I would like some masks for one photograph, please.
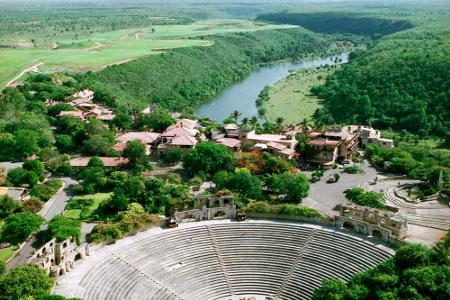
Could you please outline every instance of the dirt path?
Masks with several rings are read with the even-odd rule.
[[[56,42],[52,42],[52,48],[51,46],[50,50],[56,50],[58,48],[58,44]]]
[[[39,64],[35,64],[25,69],[18,75],[11,80],[6,84],[6,87],[14,86],[15,85],[17,80],[18,80],[25,74],[32,71],[37,72],[38,72],[38,67],[44,63],[37,63]]]
[[[88,48],[85,50],[92,51],[90,50],[95,50],[105,46],[105,45],[99,42],[95,42],[96,45],[90,48]]]
[[[136,32],[135,35],[135,39],[138,40],[139,40],[139,34],[140,36],[141,32]]]

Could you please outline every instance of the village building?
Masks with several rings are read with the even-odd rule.
[[[68,101],[73,101],[79,103],[86,102],[90,102],[93,100],[94,96],[94,92],[90,90],[86,89],[81,91],[80,91],[70,96],[65,98]]]
[[[157,153],[158,155],[167,149],[173,147],[177,147],[182,148],[186,155],[189,151],[189,150],[194,148],[198,141],[196,136],[199,136],[199,132],[196,128],[199,126],[197,120],[184,119],[176,120],[176,123],[168,127],[161,135],[161,142],[157,148]]]
[[[263,151],[267,151],[273,154],[291,159],[295,157],[295,147],[298,143],[294,135],[270,134],[257,134],[254,130],[248,132],[244,131],[240,131],[240,139],[244,142],[248,143],[253,146],[255,150]]]
[[[223,138],[216,139],[215,142],[216,144],[220,144],[225,146],[229,148],[234,151],[239,151],[241,146],[241,141],[237,139],[232,138],[228,138],[222,137]]]
[[[79,110],[74,110],[72,111],[61,111],[58,115],[58,117],[67,117],[65,116],[76,118],[78,119],[85,120],[84,115],[83,117],[83,112]]]
[[[154,104],[152,104],[148,106],[141,111],[141,114],[150,114],[155,112],[157,108],[158,107]]]
[[[234,138],[238,139],[239,137],[239,126],[231,123],[232,124],[225,124],[224,126],[225,132],[225,136],[228,138]]]
[[[106,108],[99,105],[95,105],[92,109],[84,113],[83,115],[86,120],[88,120],[92,118],[105,121],[111,121],[115,116],[115,115],[112,110]]]
[[[119,153],[123,153],[125,150],[129,141],[137,140],[144,144],[146,148],[146,154],[149,155],[151,154],[151,148],[156,146],[160,138],[160,133],[152,132],[128,132],[117,135],[117,143],[113,147],[114,150]]]
[[[353,134],[343,129],[338,129],[333,128],[322,131],[324,132],[311,132],[307,135],[308,139],[307,143],[308,149],[308,156],[307,158],[308,162],[317,163],[323,166],[330,166],[335,163],[347,159],[352,159],[357,150],[358,144],[358,133]]]
[[[379,145],[386,148],[394,148],[394,143],[392,139],[381,138],[381,134],[379,130],[377,130],[369,126],[361,125],[348,125],[344,126],[345,130],[353,134],[359,134],[359,143],[361,148],[365,148],[369,144],[374,144]]]
[[[128,164],[129,162],[128,158],[120,157],[99,157],[100,161],[101,159],[105,167],[119,167]],[[92,157],[83,157],[78,156],[74,157],[70,157],[70,166],[73,167],[87,167],[89,163],[89,162]]]

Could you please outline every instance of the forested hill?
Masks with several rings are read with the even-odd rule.
[[[152,102],[169,109],[180,110],[194,106],[212,98],[221,90],[232,83],[242,79],[260,64],[288,58],[299,58],[311,54],[324,55],[330,44],[340,37],[325,37],[300,28],[277,30],[266,30],[244,33],[235,33],[213,36],[206,36],[202,38],[215,42],[213,46],[182,48],[170,50],[163,54],[150,56],[124,64],[109,67],[97,73],[88,73],[85,77],[86,82],[97,87],[109,90],[131,106],[138,107]]]
[[[443,135],[450,131],[450,21],[446,19],[432,24],[422,26],[383,38],[366,52],[359,54],[341,69],[328,78],[325,84],[321,87],[312,90],[324,100],[325,108],[315,114],[316,120],[325,123],[365,123],[370,119],[375,127],[390,128],[399,130],[404,129],[424,135],[428,134]]]
[[[367,16],[351,12],[317,12],[315,13],[276,13],[257,16],[257,20],[265,21],[283,24],[291,24],[298,25],[315,32],[324,33],[348,33],[369,36],[374,38],[411,28],[414,26],[409,20],[394,19],[382,17],[371,16]]]

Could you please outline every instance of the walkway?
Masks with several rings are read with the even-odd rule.
[[[68,177],[63,177],[59,178],[54,178],[63,180],[64,188],[57,193],[54,197],[48,201],[42,211],[42,215],[47,222],[52,219],[56,216],[63,213],[66,205],[72,196],[70,190],[72,185],[76,184],[79,182]],[[29,257],[32,257],[33,251],[39,248],[38,241],[36,237],[47,230],[47,225],[45,224],[38,233],[32,236],[24,243],[22,247],[7,264],[7,268],[12,268],[18,265],[26,263]]]

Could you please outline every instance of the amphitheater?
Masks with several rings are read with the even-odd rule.
[[[179,299],[194,300],[213,299],[222,300],[255,299],[259,300],[278,299],[310,299],[313,292],[325,278],[336,277],[346,280],[357,272],[371,268],[380,262],[392,256],[393,251],[385,246],[343,233],[336,229],[325,228],[317,225],[266,221],[249,221],[240,223],[223,220],[181,224],[179,228],[173,229],[154,228],[130,237],[118,241],[114,244],[95,249],[86,259],[78,261],[74,270],[60,277],[57,286],[53,292],[67,297],[78,297],[85,300],[94,299]]]

